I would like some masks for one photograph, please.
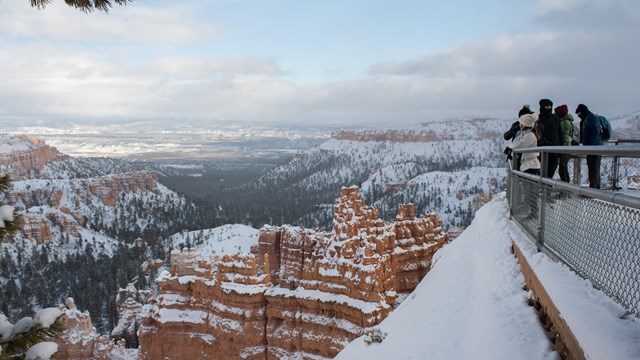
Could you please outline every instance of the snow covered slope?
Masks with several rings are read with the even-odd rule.
[[[445,230],[454,227],[467,227],[474,215],[475,211],[493,195],[504,188],[506,160],[502,152],[506,144],[503,134],[516,119],[475,118],[471,117],[426,123],[410,128],[358,131],[339,131],[332,134],[332,138],[319,146],[299,153],[290,161],[268,172],[257,181],[243,187],[250,198],[278,205],[268,210],[270,216],[263,221],[273,223],[280,219],[287,223],[309,227],[329,226],[331,218],[331,194],[335,193],[343,186],[360,185],[366,202],[378,208],[383,219],[390,220],[395,216],[398,203],[414,202],[417,212],[435,212],[442,216]],[[640,113],[610,118],[615,138],[626,138],[640,135]],[[223,208],[228,209],[229,204],[223,204]]]
[[[168,238],[167,242],[173,248],[187,247],[196,248],[203,258],[207,258],[211,256],[214,251],[219,256],[236,252],[246,253],[250,253],[251,246],[257,245],[258,241],[259,230],[242,224],[227,224],[222,226],[211,229],[177,233]]]
[[[512,239],[526,245],[528,241],[525,236],[508,218],[505,193],[501,193],[478,211],[472,223],[459,237],[436,254],[437,262],[415,290],[378,328],[385,339],[380,343],[366,344],[366,335],[354,341],[341,352],[336,359],[400,360],[423,359],[559,359],[532,308],[527,305],[528,293],[522,290],[524,280],[515,257],[510,249]],[[570,290],[559,291],[561,299],[573,309],[569,314],[568,322],[576,321],[581,331],[587,357],[593,359],[636,359],[640,357],[640,322],[631,319],[620,320],[621,308],[563,266],[552,262],[541,254],[535,254],[537,264],[546,270],[546,284]]]

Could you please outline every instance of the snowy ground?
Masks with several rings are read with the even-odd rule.
[[[587,359],[640,359],[640,321],[636,319],[620,319],[623,309],[562,265],[551,261],[543,255],[537,253],[526,237],[508,218],[505,195],[503,193],[478,211],[472,224],[454,241],[436,254],[436,264],[415,290],[379,327],[387,335],[382,343],[367,345],[362,337],[355,340],[338,355],[337,359],[398,359],[559,359],[559,355],[555,352],[533,309],[527,305],[528,293],[522,290],[524,279],[516,259],[510,249],[512,239],[517,242],[583,347]]]
[[[259,230],[242,224],[227,224],[222,226],[211,229],[179,233],[175,234],[168,239],[172,247],[177,248],[182,245],[195,247],[203,258],[207,258],[215,253],[220,256],[237,252],[246,253],[250,253],[251,246],[257,245],[258,241]]]

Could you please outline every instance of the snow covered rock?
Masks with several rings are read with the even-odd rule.
[[[58,344],[54,342],[41,342],[31,347],[26,353],[25,360],[46,360],[51,359],[54,354],[58,351]]]

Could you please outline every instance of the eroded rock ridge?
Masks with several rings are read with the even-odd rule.
[[[140,357],[144,359],[266,359],[299,358],[309,359],[332,358],[347,344],[381,322],[398,304],[401,299],[413,290],[430,268],[432,256],[448,239],[441,227],[441,219],[435,214],[416,216],[413,205],[401,205],[395,222],[386,222],[378,218],[377,210],[363,202],[357,187],[343,188],[334,206],[333,230],[326,232],[288,226],[275,227],[266,226],[261,230],[258,243],[250,254],[216,255],[204,260],[194,249],[174,250],[171,255],[171,270],[161,274],[157,280],[161,291],[143,307],[139,331]]]

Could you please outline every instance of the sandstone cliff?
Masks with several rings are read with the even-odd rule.
[[[333,358],[346,344],[381,322],[418,283],[430,268],[432,255],[447,241],[447,235],[442,231],[440,218],[433,214],[416,217],[412,204],[401,206],[395,222],[388,223],[379,219],[377,210],[364,204],[357,187],[343,188],[334,208],[333,228],[331,233],[287,226],[279,227],[264,227],[261,231],[258,244],[250,254],[239,254],[203,259],[194,250],[173,251],[171,257],[171,271],[163,273],[157,280],[162,291],[143,308],[139,333],[141,359],[266,359],[299,358],[310,359]]]
[[[42,174],[46,164],[52,161],[59,161],[69,159],[70,157],[62,154],[55,148],[48,145],[43,141],[38,139],[25,136],[15,136],[2,136],[2,145],[0,148],[0,174],[9,174],[14,181],[27,179],[33,177],[34,174]]]
[[[88,221],[95,223],[101,220],[98,215],[108,209],[113,212],[117,211],[116,206],[120,199],[124,199],[131,194],[153,193],[158,192],[157,173],[151,172],[133,172],[96,178],[63,180],[49,183],[43,180],[27,180],[14,184],[14,188],[8,194],[9,201],[28,210],[24,212],[25,223],[22,231],[26,238],[34,240],[40,243],[49,243],[52,239],[52,228],[59,229],[59,233],[77,237],[81,228],[89,226]],[[155,202],[151,201],[144,211],[151,212]]]

